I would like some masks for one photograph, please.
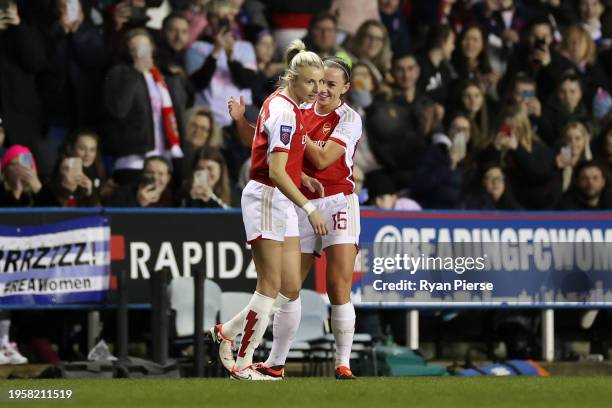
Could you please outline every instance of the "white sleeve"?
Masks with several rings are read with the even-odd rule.
[[[362,121],[360,115],[352,110],[346,110],[342,115],[329,138],[329,140],[332,140],[341,145],[346,149],[348,148],[355,147],[361,136],[362,132]]]
[[[281,98],[274,98],[269,105],[269,115],[264,124],[264,128],[269,140],[268,153],[279,151],[289,152],[292,138],[296,131],[296,116],[292,107]]]

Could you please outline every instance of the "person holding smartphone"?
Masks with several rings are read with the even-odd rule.
[[[187,72],[196,89],[195,98],[195,105],[209,107],[213,113],[215,121],[219,126],[224,127],[229,125],[233,122],[226,108],[226,101],[231,97],[242,96],[248,106],[252,103],[252,92],[250,88],[256,76],[257,67],[255,53],[253,46],[250,42],[239,40],[237,33],[232,29],[237,9],[227,0],[211,0],[209,4],[208,23],[208,29],[209,35],[202,37],[203,41],[197,41],[187,50],[186,57]]]
[[[173,170],[176,176],[176,183],[180,182],[180,170],[182,166],[183,153],[181,143],[183,130],[182,119],[186,101],[180,95],[181,90],[168,81],[157,67],[154,60],[154,44],[150,35],[145,29],[133,29],[126,34],[125,41],[128,63],[119,63],[112,68],[107,75],[104,86],[104,100],[109,116],[107,123],[108,136],[107,143],[115,160],[113,178],[119,185],[136,184],[140,181],[141,173],[147,158],[153,156],[162,156],[170,165],[169,170]]]
[[[116,188],[110,200],[109,205],[117,207],[175,207],[175,199],[171,183],[172,176],[170,172],[170,164],[163,156],[151,156],[145,160],[144,166],[139,179],[136,183],[129,184],[120,186]]]
[[[48,65],[38,78],[39,90],[48,126],[44,145],[45,149],[44,154],[39,154],[39,169],[44,178],[52,176],[59,158],[59,152],[73,130],[84,128],[97,128],[102,117],[100,86],[104,76],[105,62],[104,36],[89,19],[81,0],[57,0],[51,3],[56,7],[48,11],[49,15],[54,17],[45,24],[41,24],[41,30],[46,40]]]
[[[27,147],[20,145],[12,145],[5,153],[1,161],[1,166],[3,178],[0,188],[0,206],[5,207],[31,207],[39,205],[42,194],[43,186],[38,176],[36,163],[31,152]]]
[[[192,173],[190,180],[186,187],[186,196],[183,200],[183,206],[188,207],[211,208],[229,208],[231,205],[231,197],[229,176],[227,166],[224,158],[220,151],[216,149],[208,147],[204,147],[197,151],[193,160]]]
[[[433,133],[432,138],[432,143],[426,147],[418,159],[410,195],[425,208],[440,209],[458,208],[462,202],[466,174],[470,169],[471,159],[466,159],[469,153],[470,141],[471,122],[467,113],[457,112],[451,116],[446,133]]]
[[[509,105],[504,108],[500,114],[497,125],[492,128],[497,130],[491,136],[492,140],[489,144],[478,156],[478,161],[481,169],[488,164],[495,163],[501,166],[508,179],[508,183],[520,204],[528,210],[537,210],[548,209],[557,201],[559,194],[558,186],[555,182],[555,167],[554,153],[534,132],[525,109],[522,105]]]
[[[83,160],[79,157],[71,157],[67,156],[61,158],[57,163],[50,186],[41,197],[41,205],[48,206],[73,207],[94,207],[100,205],[100,200],[98,195],[94,190],[92,180],[83,173]]]

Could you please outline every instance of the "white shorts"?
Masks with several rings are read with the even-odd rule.
[[[276,188],[251,180],[247,184],[242,193],[241,204],[243,220],[246,234],[247,242],[251,243],[259,239],[268,239],[278,241],[284,241],[286,237],[294,237],[299,236],[298,223],[297,215],[293,203]]]
[[[350,244],[359,245],[360,227],[360,211],[358,198],[354,193],[350,195],[345,195],[340,193],[332,196],[311,200],[325,220],[328,227],[328,235],[320,237],[315,234],[305,212],[298,210],[299,227],[301,248],[301,253],[315,253],[320,254],[322,250],[332,245],[341,244]]]

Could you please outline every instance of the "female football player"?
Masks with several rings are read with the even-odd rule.
[[[266,380],[275,379],[256,370],[252,363],[252,355],[262,338],[269,321],[269,316],[281,287],[281,271],[292,271],[297,277],[300,266],[300,246],[295,205],[302,210],[316,234],[326,235],[327,227],[319,211],[300,191],[306,130],[299,104],[313,102],[323,81],[323,67],[321,59],[314,53],[306,51],[303,42],[296,40],[289,45],[286,54],[286,71],[279,89],[267,98],[260,111],[252,144],[250,180],[242,194],[241,206],[247,239],[252,246],[253,258],[258,275],[256,290],[248,305],[231,320],[211,328],[211,334],[219,349],[219,356],[222,363],[235,379]],[[232,352],[233,339],[242,332],[242,339],[235,364]],[[291,299],[279,295],[279,305]]]
[[[350,89],[350,67],[340,58],[332,57],[324,60],[325,86],[321,88],[316,102],[303,108],[302,113],[308,132],[309,139],[306,146],[306,158],[303,171],[306,175],[315,178],[323,184],[324,197],[318,199],[315,190],[302,188],[302,192],[309,197],[331,227],[330,233],[319,240],[305,218],[298,215],[302,257],[301,277],[303,282],[314,261],[314,254],[324,250],[327,258],[327,291],[332,307],[331,324],[336,343],[335,360],[335,376],[339,379],[353,379],[349,364],[355,321],[355,312],[350,300],[352,279],[360,233],[359,204],[354,191],[354,183],[352,179],[353,156],[362,131],[361,117],[341,100],[341,96]],[[300,321],[301,305],[296,293],[296,300],[284,303],[275,313],[273,330],[274,338],[271,352],[267,362],[256,365],[259,371],[273,377],[282,377],[286,358]],[[232,99],[229,103],[230,112],[242,133],[242,138],[247,140],[252,131],[244,119],[242,105]],[[284,281],[280,292],[287,294]],[[294,282],[288,282],[294,288]]]

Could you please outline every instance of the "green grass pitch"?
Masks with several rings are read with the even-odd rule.
[[[331,378],[291,378],[278,382],[240,382],[227,379],[193,379],[41,380],[6,380],[0,382],[0,406],[21,408],[30,407],[128,407],[132,408],[149,407],[173,408],[178,407],[269,407],[287,408],[300,407],[352,407],[408,407],[412,408],[427,407],[459,408],[466,407],[582,407],[612,407],[612,380],[608,377],[561,377],[537,378],[525,377],[469,378],[447,377],[414,377],[410,378],[361,378],[355,381],[338,382]],[[73,400],[55,401],[8,401],[8,389],[71,389],[74,393]]]

